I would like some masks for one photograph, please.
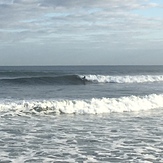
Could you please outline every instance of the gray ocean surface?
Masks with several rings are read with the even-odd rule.
[[[163,162],[163,124],[162,120],[163,114],[163,66],[51,66],[23,67],[0,67],[0,122],[0,162],[5,163],[29,163],[59,163],[63,162],[72,163],[116,162],[155,163]]]

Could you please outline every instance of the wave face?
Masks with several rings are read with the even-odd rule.
[[[163,82],[163,75],[149,75],[131,76],[118,76],[92,75],[64,75],[62,76],[53,76],[49,77],[47,76],[37,77],[39,76],[33,77],[32,76],[26,77],[19,77],[5,78],[0,78],[0,82],[2,82],[12,84],[17,84],[22,85],[20,84],[29,85],[38,85],[40,84],[45,85],[49,84],[68,85],[77,85],[89,83],[122,83],[137,83],[156,82]],[[85,78],[83,81],[83,77],[85,76]]]
[[[5,78],[1,78],[0,81],[3,82],[11,84],[28,85],[40,85],[38,84],[45,85],[51,84],[66,85],[74,85],[83,84],[83,80],[77,75],[64,75],[62,76],[50,76],[52,77],[45,76],[37,77],[39,76],[34,77],[34,76],[25,77],[21,77]]]
[[[149,95],[143,96],[132,96],[116,98],[100,98],[102,99],[93,98],[89,100],[39,100],[19,101],[15,102],[9,101],[1,101],[0,104],[0,110],[1,112],[5,112],[7,114],[41,114],[45,115],[50,114],[98,114],[107,113],[118,112],[116,113],[123,112],[127,112],[144,110],[148,110],[158,108],[163,108],[163,95],[161,94],[159,95],[153,94]]]
[[[128,76],[130,75],[124,76],[116,76],[94,75],[86,75],[86,79],[89,81],[95,82],[98,83],[139,83],[154,82],[163,82],[163,75],[144,75]],[[80,77],[82,77],[81,75]]]

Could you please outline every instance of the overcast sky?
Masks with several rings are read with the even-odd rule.
[[[80,65],[121,65],[142,64],[149,65],[154,64],[158,65],[159,64],[163,65],[163,0],[0,0],[0,65]]]

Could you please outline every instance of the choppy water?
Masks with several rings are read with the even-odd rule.
[[[90,67],[0,67],[0,110],[1,114],[0,119],[0,162],[39,162],[86,162],[157,162],[163,162],[163,124],[162,120],[163,114],[163,66],[143,66],[139,67],[135,66],[96,66]],[[81,79],[85,76],[86,80]]]

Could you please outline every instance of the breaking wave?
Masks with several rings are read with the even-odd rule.
[[[159,108],[163,109],[163,94],[158,95],[154,94],[150,94],[152,95],[140,96],[132,96],[116,98],[100,98],[102,99],[95,98],[84,100],[39,100],[17,101],[1,101],[0,104],[0,112],[7,114],[21,115],[22,114],[41,114],[45,115],[62,114],[96,114],[109,113],[116,112],[114,113],[125,112],[131,112],[144,110],[148,110],[152,109]]]
[[[39,85],[37,84],[46,85],[50,84],[67,85],[77,85],[95,83],[136,83],[155,82],[163,82],[163,75],[148,75],[130,76],[117,76],[99,75],[65,75],[61,76],[53,76],[47,77],[49,76],[45,76],[37,77],[39,76],[19,77],[5,78],[0,78],[0,82],[12,84],[27,85]],[[85,79],[82,78],[85,76]]]
[[[124,76],[116,76],[94,75],[87,75],[85,76],[88,81],[90,81],[98,83],[138,83],[153,82],[163,82],[163,75],[145,75],[129,76],[130,75]],[[82,77],[81,75],[80,77]]]

